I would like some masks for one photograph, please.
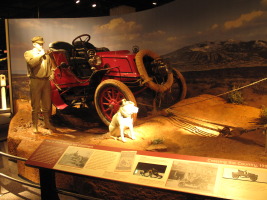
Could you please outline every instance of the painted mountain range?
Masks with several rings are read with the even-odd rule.
[[[252,67],[267,66],[267,42],[262,40],[245,41],[226,40],[228,41],[208,42],[204,42],[184,47],[173,52],[162,56],[163,58],[168,60],[173,66],[181,71],[202,71],[214,69],[232,68],[247,67]]]

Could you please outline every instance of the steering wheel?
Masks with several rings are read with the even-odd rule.
[[[89,34],[84,34],[77,36],[74,40],[73,38],[72,45],[73,45],[78,41],[79,41],[84,44],[89,42],[89,41],[91,37]]]

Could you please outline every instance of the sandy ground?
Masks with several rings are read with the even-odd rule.
[[[32,134],[31,109],[29,102],[21,100],[16,101],[15,109],[17,113],[12,119],[9,127],[8,140],[8,148],[10,153],[27,159],[44,139],[48,139],[63,140],[69,142],[81,143],[138,150],[162,151],[177,154],[196,156],[228,159],[267,163],[267,158],[265,152],[265,138],[262,127],[258,125],[260,113],[260,109],[253,107],[242,105],[237,105],[226,103],[224,99],[210,95],[201,95],[196,97],[183,100],[167,110],[160,111],[145,117],[139,117],[134,128],[137,140],[126,138],[125,144],[119,138],[116,140],[109,135],[108,128],[100,120],[94,109],[82,109],[74,108],[60,112],[52,116],[52,122],[57,128],[57,133],[50,133],[46,130],[42,128],[42,121],[40,121],[40,133],[36,134]],[[108,199],[119,200],[125,199],[125,195],[130,199],[174,199],[185,200],[189,199],[202,200],[209,200],[214,198],[198,196],[188,193],[174,192],[121,183],[95,179],[83,179],[78,177],[68,176],[59,173],[57,176],[57,185],[62,188],[70,189],[82,194]],[[23,177],[34,182],[38,182],[39,178],[38,169],[26,167],[23,162],[18,162],[18,166],[19,174]],[[225,137],[223,133],[233,134],[234,137]],[[227,127],[228,133],[224,131]]]
[[[142,150],[163,151],[178,154],[239,160],[258,162],[267,162],[267,158],[264,153],[265,149],[265,136],[263,132],[262,126],[258,125],[260,113],[260,109],[253,107],[242,105],[236,105],[227,103],[221,98],[210,95],[202,95],[192,98],[183,100],[167,110],[157,112],[146,117],[139,117],[135,125],[136,141],[126,137],[126,141],[124,144],[119,137],[116,141],[108,132],[108,127],[101,122],[94,110],[86,109],[72,109],[52,116],[52,123],[58,128],[56,133],[48,133],[46,129],[40,128],[40,133],[36,134],[32,134],[30,111],[30,104],[26,101],[17,101],[17,113],[12,120],[9,129],[9,146],[10,152],[16,155],[17,151],[16,149],[21,140],[25,140],[38,143],[45,139],[56,139],[95,145],[119,147],[129,149]],[[230,128],[231,134],[235,134],[235,137],[226,137],[221,132],[226,127]],[[151,143],[163,143],[158,146],[151,146]],[[43,127],[41,122],[40,127]]]

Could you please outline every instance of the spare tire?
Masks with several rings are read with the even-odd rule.
[[[160,56],[159,56],[155,53],[149,50],[140,50],[136,55],[136,63],[138,71],[140,75],[143,80],[143,84],[145,85],[156,92],[162,93],[169,89],[170,89],[173,83],[173,73],[171,72],[168,73],[167,81],[163,84],[158,84],[153,81],[153,78],[148,75],[146,68],[143,61],[144,56],[148,56],[154,59],[155,60],[160,59]]]

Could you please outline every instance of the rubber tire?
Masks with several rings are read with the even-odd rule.
[[[94,97],[94,102],[96,109],[97,112],[100,118],[103,121],[104,125],[105,123],[108,127],[110,123],[112,118],[112,117],[117,111],[119,107],[117,103],[116,105],[115,110],[111,110],[111,113],[108,115],[113,115],[111,116],[107,117],[104,112],[103,109],[104,109],[103,106],[105,105],[100,105],[101,99],[102,98],[104,97],[102,93],[105,92],[106,89],[112,88],[120,92],[123,96],[123,97],[119,99],[120,100],[116,102],[119,103],[123,98],[127,100],[128,101],[132,101],[137,107],[137,103],[135,98],[133,94],[129,88],[123,83],[117,80],[113,79],[107,79],[100,83],[96,89]],[[135,123],[137,116],[137,114],[134,114],[133,116],[133,120]]]
[[[232,176],[234,179],[238,179],[239,177],[239,175],[233,173]]]
[[[172,73],[168,73],[168,77],[166,82],[163,84],[158,84],[154,82],[147,72],[146,68],[143,62],[143,60],[144,56],[148,56],[154,59],[155,60],[160,59],[160,56],[159,56],[155,53],[149,50],[140,50],[136,55],[135,59],[137,68],[141,78],[145,81],[146,81],[145,85],[156,92],[162,93],[166,91],[172,86],[173,82],[173,75]]]
[[[253,182],[256,181],[258,178],[258,176],[253,174],[254,175],[251,175],[249,176],[252,182],[253,180]]]
[[[170,89],[164,92],[161,98],[161,95],[158,100],[161,104],[156,105],[161,108],[167,108],[184,99],[185,99],[187,92],[187,87],[185,79],[181,73],[176,69],[172,69],[172,71],[174,79],[173,84]],[[174,88],[172,87],[175,87],[174,84],[177,84],[178,82],[178,92],[173,93],[172,91]]]
[[[182,100],[185,99],[187,92],[187,86],[186,81],[184,77],[177,69],[173,69],[174,79],[178,80],[179,86],[180,84],[181,92],[178,100]]]

